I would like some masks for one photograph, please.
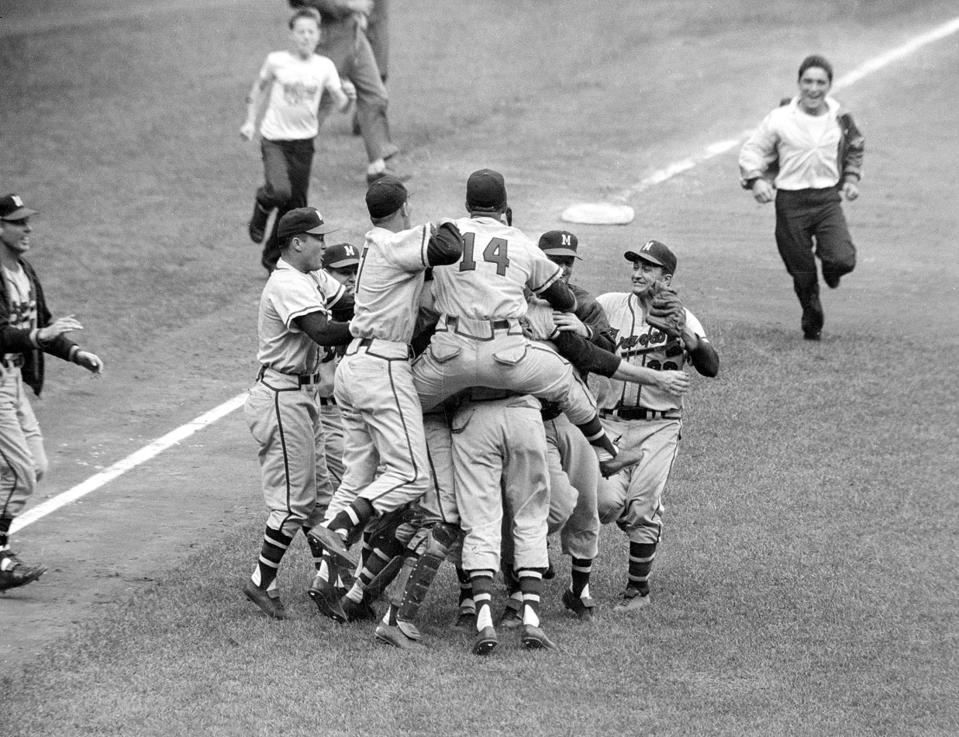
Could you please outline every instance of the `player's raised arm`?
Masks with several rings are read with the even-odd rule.
[[[456,263],[461,258],[463,251],[463,240],[459,230],[455,223],[451,221],[445,221],[436,226],[431,226],[432,234],[427,245],[427,262],[431,267]]]

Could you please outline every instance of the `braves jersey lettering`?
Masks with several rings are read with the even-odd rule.
[[[535,244],[519,230],[490,217],[462,218],[455,222],[464,239],[463,257],[455,264],[433,268],[435,308],[438,313],[474,319],[507,319],[523,317],[527,313],[526,289],[539,295],[561,276],[562,269],[551,262]]]

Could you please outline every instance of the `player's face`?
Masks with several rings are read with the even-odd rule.
[[[29,235],[32,231],[29,222],[29,218],[25,218],[17,221],[0,221],[0,241],[5,246],[18,254],[24,253],[30,249]]]
[[[357,265],[340,268],[336,268],[328,267],[326,270],[334,279],[344,286],[349,294],[353,294],[355,289],[356,276],[357,272]]]
[[[314,53],[319,40],[320,33],[318,24],[313,19],[307,18],[298,18],[294,24],[291,34],[294,46],[301,57],[308,58]]]
[[[810,67],[804,71],[798,82],[800,97],[800,105],[805,112],[815,116],[827,110],[825,100],[831,86],[827,72],[820,67]]]
[[[549,260],[562,268],[562,274],[561,279],[564,283],[568,283],[574,268],[575,262],[575,258],[571,256],[554,256],[548,256]]]
[[[302,251],[303,257],[309,271],[318,270],[322,268],[322,260],[325,249],[325,237],[322,235],[304,234],[302,242]]]
[[[633,262],[632,283],[632,293],[641,297],[648,294],[657,280],[668,283],[672,276],[665,273],[664,267],[644,260],[637,260]]]

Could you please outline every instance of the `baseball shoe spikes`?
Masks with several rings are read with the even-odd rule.
[[[45,565],[29,566],[25,564],[11,550],[0,552],[0,592],[26,585],[39,579],[48,569]]]
[[[375,630],[375,637],[376,641],[399,649],[412,650],[425,650],[426,646],[417,638],[415,639],[407,634],[397,625],[388,625],[381,621],[377,626]]]
[[[309,590],[308,594],[313,601],[320,613],[340,623],[344,623],[349,620],[343,608],[340,596],[337,592],[334,584],[317,574],[314,578]]]
[[[244,586],[243,592],[249,600],[255,604],[260,610],[268,616],[275,619],[285,619],[285,609],[279,598],[270,597],[267,591],[254,584],[252,580],[248,580]]]
[[[477,632],[473,642],[471,650],[472,654],[483,656],[490,654],[498,644],[498,639],[496,631],[492,626],[488,626]]]
[[[559,650],[558,646],[549,639],[540,627],[529,625],[523,625],[523,629],[521,637],[521,642],[524,649],[531,650],[537,650],[541,649],[550,650]]]
[[[570,589],[565,589],[562,596],[562,601],[566,609],[571,611],[582,621],[592,621],[594,617],[595,602],[592,598],[576,596]]]
[[[356,570],[358,567],[358,563],[349,553],[341,536],[333,530],[320,524],[307,534],[327,552],[336,557],[348,566],[350,570]]]

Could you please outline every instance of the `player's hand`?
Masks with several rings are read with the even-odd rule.
[[[852,181],[846,181],[843,185],[842,190],[843,194],[847,200],[852,201],[858,198],[859,194],[859,189],[857,183]]]
[[[351,81],[347,80],[342,80],[341,85],[344,93],[350,102],[357,100],[357,94],[355,86]]]
[[[690,381],[689,377],[684,371],[676,370],[668,370],[658,372],[657,379],[657,386],[664,391],[675,395],[680,396],[686,393],[690,386]]]
[[[240,137],[245,140],[248,141],[252,141],[255,133],[255,127],[253,122],[247,122],[243,124],[240,130]]]
[[[58,318],[47,326],[38,330],[37,339],[42,343],[46,343],[67,332],[83,329],[82,325],[78,322],[72,314],[64,317]]]
[[[73,360],[79,365],[96,375],[102,374],[104,365],[101,359],[95,354],[88,351],[79,350]]]
[[[574,314],[567,312],[553,311],[553,321],[557,329],[562,332],[570,332],[588,339],[590,334],[587,326],[578,319]]]
[[[760,177],[754,181],[752,188],[754,199],[761,204],[765,204],[771,202],[774,198],[775,194],[775,190],[772,184],[764,178]]]

